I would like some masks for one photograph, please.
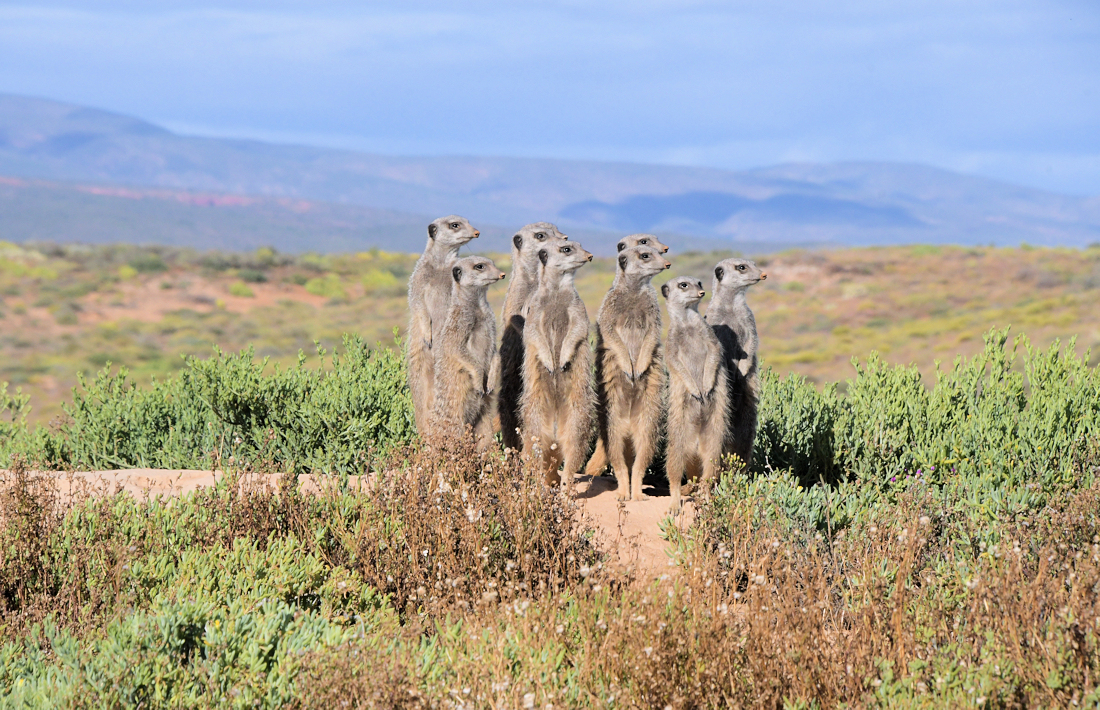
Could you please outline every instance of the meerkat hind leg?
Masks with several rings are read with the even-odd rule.
[[[649,462],[652,458],[653,452],[652,440],[647,437],[638,437],[630,436],[632,458],[630,462],[631,474],[631,495],[633,500],[646,500],[650,497],[642,493],[644,476]]]
[[[477,442],[477,447],[479,451],[483,451],[489,448],[494,440],[494,424],[491,412],[485,412],[472,429]]]
[[[632,461],[632,455],[628,460],[628,453],[633,453],[632,447],[628,450],[629,437],[622,436],[620,432],[609,430],[607,450],[609,460],[616,482],[617,499],[622,500],[629,500],[631,496],[630,477],[630,465]]]
[[[666,473],[669,483],[672,503],[669,509],[670,513],[677,515],[681,512],[682,486],[684,474],[684,458],[681,446],[671,443],[666,450]]]
[[[682,491],[686,495],[691,495],[706,477],[706,467],[701,455],[697,452],[693,452],[684,457],[685,484]]]

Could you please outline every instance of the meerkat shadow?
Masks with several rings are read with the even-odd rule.
[[[616,483],[612,477],[598,476],[580,475],[575,480],[576,491],[575,498],[579,500],[592,499],[605,494],[613,494],[616,490]],[[586,483],[588,484],[582,490],[582,485]]]

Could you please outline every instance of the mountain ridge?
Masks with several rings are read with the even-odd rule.
[[[428,157],[387,156],[344,150],[180,135],[137,117],[48,100],[0,94],[0,174],[63,183],[86,182],[305,200],[349,208],[348,219],[355,213],[364,233],[379,233],[379,225],[390,224],[394,248],[422,240],[424,223],[434,215],[458,212],[503,233],[527,222],[548,219],[573,232],[597,235],[601,244],[622,232],[649,231],[738,248],[752,244],[859,245],[899,242],[1033,244],[1077,246],[1100,240],[1100,197],[1073,197],[917,164],[857,161],[825,164],[795,163],[738,171],[694,167],[554,159],[460,156]],[[370,210],[411,216],[382,223]]]

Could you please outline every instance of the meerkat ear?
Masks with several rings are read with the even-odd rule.
[[[628,260],[626,255],[620,255],[618,259],[618,263],[621,270],[625,271],[626,265]]]
[[[462,267],[458,266],[454,266],[452,270],[452,274],[453,278],[456,283],[460,282],[460,278],[462,273]]]
[[[434,241],[437,229],[437,224],[431,223],[433,224],[429,224],[428,229],[429,238]]]
[[[538,252],[538,257],[541,263],[544,265],[547,263],[548,258],[548,254],[547,250],[543,249]]]
[[[516,249],[520,249],[522,242],[522,235],[516,233],[512,239],[514,245]]]
[[[719,282],[721,281],[724,274],[724,268],[719,266],[715,268],[715,276]]]
[[[624,241],[620,241],[617,245],[617,251],[619,252],[623,251],[626,247],[626,243]]]
[[[667,283],[661,286],[661,292],[663,297],[667,298],[669,293],[669,287]]]

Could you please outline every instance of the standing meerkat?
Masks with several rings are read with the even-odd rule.
[[[407,374],[417,430],[423,435],[427,432],[434,406],[434,370],[435,360],[432,348],[442,329],[448,311],[453,279],[451,269],[461,247],[480,235],[465,218],[452,215],[435,220],[428,227],[428,241],[425,251],[416,264],[409,280],[408,297],[410,316],[406,346]]]
[[[571,490],[574,475],[580,470],[587,452],[594,400],[591,379],[591,353],[588,341],[589,321],[585,307],[576,290],[574,282],[575,271],[592,259],[592,255],[579,245],[563,241],[542,248],[537,252],[540,264],[538,288],[529,300],[525,311],[523,376],[524,386],[521,407],[525,445],[540,463],[546,484],[555,485],[561,479],[567,491]],[[558,468],[563,462],[564,470],[559,480]]]
[[[433,347],[435,355],[433,436],[448,437],[462,437],[467,427],[472,427],[480,448],[486,448],[492,440],[497,368],[495,364],[496,338],[495,318],[487,299],[488,287],[506,276],[489,258],[474,256],[456,260],[451,268],[453,283],[449,310],[439,337]]]
[[[705,294],[701,280],[680,276],[663,285],[661,291],[666,300],[670,322],[665,348],[669,382],[667,425],[666,468],[672,500],[670,512],[677,515],[681,509],[681,487],[685,479],[707,481],[713,480],[723,453],[728,425],[728,381],[722,347],[716,335],[698,312],[698,304]]]
[[[750,259],[731,258],[722,261],[715,267],[712,299],[706,313],[706,320],[721,343],[729,380],[729,423],[724,453],[736,454],[747,466],[751,465],[753,445],[757,426],[757,412],[759,397],[758,348],[759,344],[755,320],[746,298],[747,289],[767,277]]]
[[[654,248],[647,245],[625,248],[617,257],[617,279],[601,304],[597,319],[597,341],[595,358],[598,432],[599,444],[586,469],[586,474],[597,475],[609,461],[616,476],[619,500],[643,500],[642,479],[652,459],[657,444],[664,377],[660,345],[662,322],[657,295],[651,283],[653,277],[672,265]]]
[[[656,236],[648,233],[637,233],[626,236],[619,240],[616,247],[618,254],[626,249],[637,246],[649,246],[664,254],[669,251],[669,247],[660,242]],[[608,461],[603,437],[597,437],[594,453],[586,466],[585,474],[593,477],[600,476],[607,469]],[[616,268],[612,289],[619,285],[621,270]]]
[[[500,363],[501,381],[499,391],[499,415],[504,446],[518,451],[522,450],[520,406],[523,390],[523,370],[524,351],[523,342],[524,310],[529,299],[538,286],[539,250],[544,247],[568,239],[555,225],[545,222],[527,224],[512,237],[512,278],[509,283],[502,310],[502,324],[503,332],[500,350]]]

